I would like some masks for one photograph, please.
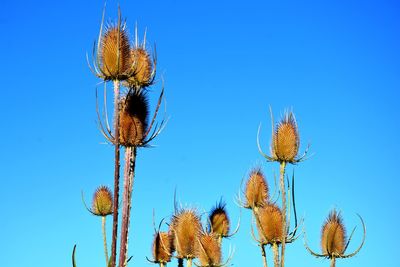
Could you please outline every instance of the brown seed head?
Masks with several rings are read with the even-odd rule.
[[[199,233],[200,233],[201,229],[200,219],[194,210],[181,210],[178,214],[174,215],[172,221],[171,226],[171,230],[173,234],[174,238],[174,246],[176,250],[178,258],[195,258],[197,250]]]
[[[283,119],[277,126],[274,132],[272,139],[272,157],[281,162],[288,162],[292,163],[296,161],[296,156],[297,156],[300,143],[297,125],[294,115],[290,112],[285,114]]]
[[[173,251],[172,238],[167,232],[159,232],[155,234],[155,235],[152,248],[153,255],[155,262],[159,263],[163,263],[170,262]]]
[[[141,91],[141,92],[134,91],[128,95],[120,101],[120,145],[127,147],[131,147],[140,146],[144,140],[148,125],[148,104],[145,92]]]
[[[267,244],[280,243],[282,238],[283,228],[282,224],[283,220],[282,213],[278,206],[270,203],[265,205],[258,210],[257,214],[259,221],[258,229],[260,234],[261,240],[263,244]]]
[[[210,213],[209,218],[209,230],[216,235],[220,237],[227,237],[229,233],[230,225],[230,223],[228,215],[225,208],[226,204],[224,202],[220,201],[212,210]]]
[[[221,248],[218,241],[217,236],[211,233],[202,233],[200,236],[199,240],[198,253],[198,258],[201,266],[220,266],[221,264]]]
[[[143,88],[151,85],[152,81],[152,74],[153,66],[151,58],[149,54],[145,49],[141,47],[132,48],[130,52],[130,67],[131,65],[133,76],[126,80],[126,82],[128,87],[139,88]]]
[[[104,186],[100,186],[96,191],[94,194],[93,198],[92,209],[92,213],[98,216],[105,216],[109,215],[113,213],[113,198],[111,190],[108,187]]]
[[[126,29],[121,25],[120,27],[116,26],[111,26],[107,29],[101,39],[101,45],[99,53],[100,59],[100,67],[103,74],[106,80],[123,80],[127,78],[122,76],[126,76],[129,70],[130,56],[130,48],[128,36]]]
[[[248,208],[254,209],[256,207],[260,207],[266,204],[268,199],[268,191],[269,191],[267,183],[263,173],[262,173],[260,169],[256,169],[251,172],[245,188],[246,206]]]
[[[321,238],[321,242],[322,252],[330,256],[331,257],[335,255],[342,255],[344,252],[346,240],[346,232],[341,215],[336,210],[332,210],[322,228]]]

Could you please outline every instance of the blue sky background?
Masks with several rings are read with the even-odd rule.
[[[400,39],[400,6],[397,1],[303,1],[120,1],[131,35],[137,20],[141,35],[147,26],[149,43],[157,43],[159,78],[164,75],[168,113],[171,118],[166,129],[153,143],[157,148],[139,150],[134,188],[129,253],[133,258],[131,266],[150,266],[144,258],[149,255],[153,235],[152,212],[155,208],[157,221],[173,212],[173,191],[177,188],[178,198],[183,204],[198,208],[201,212],[208,211],[222,195],[234,225],[239,217],[239,208],[233,203],[242,180],[251,168],[261,165],[273,187],[273,173],[279,172],[277,164],[266,163],[257,151],[256,140],[257,126],[262,122],[261,143],[267,152],[271,133],[268,105],[272,106],[277,121],[285,108],[292,108],[297,118],[301,137],[301,151],[310,143],[313,157],[297,166],[289,166],[288,172],[296,171],[297,203],[298,214],[304,217],[310,245],[318,252],[321,225],[332,208],[341,209],[349,233],[356,224],[358,228],[349,250],[355,249],[363,237],[356,213],[362,214],[367,226],[367,239],[364,247],[356,257],[346,260],[338,260],[338,266],[399,266],[397,258],[399,234],[398,165],[400,145],[399,139]],[[95,88],[99,80],[92,75],[86,63],[85,54],[90,51],[98,33],[103,5],[102,1],[15,1],[3,2],[0,14],[0,70],[2,81],[0,104],[1,123],[0,140],[1,205],[0,226],[0,253],[3,267],[72,266],[70,258],[73,245],[78,243],[77,256],[78,267],[104,266],[100,219],[89,214],[81,202],[82,189],[89,203],[96,187],[102,184],[113,186],[113,147],[102,144],[103,139],[96,127]],[[250,213],[243,209],[241,229],[235,237],[224,242],[225,257],[230,244],[236,249],[232,263],[236,266],[262,266],[259,250],[250,235]],[[302,237],[287,248],[287,266],[329,266],[329,261],[314,258],[305,251]],[[116,19],[117,2],[108,1],[107,18]],[[152,88],[151,101],[153,108],[161,87],[160,81]]]

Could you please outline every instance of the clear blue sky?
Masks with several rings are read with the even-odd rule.
[[[173,192],[177,187],[179,201],[207,212],[222,195],[234,225],[239,216],[239,208],[233,203],[242,179],[252,167],[261,165],[272,185],[274,172],[278,172],[277,164],[266,163],[257,151],[256,140],[257,126],[262,122],[262,144],[267,151],[271,133],[268,105],[272,106],[277,121],[285,108],[292,108],[298,121],[303,151],[310,141],[314,157],[294,167],[289,165],[289,172],[295,170],[297,177],[297,206],[299,215],[304,216],[310,245],[319,251],[320,228],[331,208],[341,209],[348,231],[359,222],[355,213],[362,214],[367,226],[367,239],[364,247],[355,258],[338,261],[338,266],[397,266],[399,206],[398,195],[399,130],[400,50],[400,4],[396,1],[262,1],[120,1],[121,7],[131,33],[137,20],[140,34],[148,27],[148,42],[157,44],[159,78],[164,75],[168,113],[171,118],[167,127],[160,137],[153,142],[156,148],[139,150],[134,188],[129,254],[133,256],[133,266],[149,266],[144,257],[149,255],[153,235],[152,210],[156,211],[157,221],[173,211]],[[88,203],[95,188],[101,184],[112,186],[113,174],[113,148],[105,144],[95,124],[95,89],[98,81],[87,68],[85,53],[90,51],[98,33],[103,5],[103,1],[26,1],[17,0],[3,2],[0,14],[0,72],[2,80],[0,103],[1,124],[0,139],[1,206],[0,225],[0,245],[1,265],[5,267],[69,267],[72,247],[78,243],[77,258],[79,267],[104,266],[100,219],[89,214],[81,203],[81,189],[85,192]],[[232,263],[236,266],[262,266],[260,254],[250,235],[250,213],[245,209],[242,213],[242,227],[237,235],[223,244],[226,253],[230,243],[236,250]],[[328,266],[329,262],[313,258],[305,249],[300,238],[287,249],[287,266]],[[107,18],[116,18],[117,1],[108,1]],[[359,226],[350,249],[354,249],[362,239]],[[160,82],[153,87],[152,105],[161,87]]]

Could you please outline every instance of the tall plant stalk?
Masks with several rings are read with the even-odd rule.
[[[279,267],[279,252],[278,245],[275,241],[272,246],[273,250],[274,258],[274,267]]]
[[[128,239],[130,219],[131,204],[133,185],[135,167],[136,153],[137,150],[136,147],[126,147],[125,152],[124,180],[124,184],[123,199],[122,222],[121,231],[121,237],[119,261],[119,266],[123,267],[127,258],[128,244]]]
[[[330,267],[335,267],[335,263],[336,259],[335,257],[332,257],[330,263]]]
[[[116,250],[117,246],[118,224],[118,220],[119,198],[119,188],[120,166],[120,156],[119,133],[119,106],[120,84],[120,80],[114,80],[114,137],[115,155],[114,178],[114,186],[113,221],[112,241],[111,262],[111,267],[116,267]]]
[[[282,221],[282,232],[281,245],[282,243],[281,252],[281,267],[284,267],[285,258],[284,257],[285,252],[286,236],[287,232],[286,228],[287,228],[286,224],[287,218],[286,209],[287,211],[286,202],[286,197],[285,180],[284,175],[285,177],[285,171],[286,163],[287,162],[284,161],[280,162],[280,188],[282,196],[282,214],[283,212]]]
[[[261,252],[263,261],[263,265],[264,267],[268,267],[266,256],[265,247],[265,245],[261,244],[260,243]]]
[[[106,216],[102,216],[102,227],[103,241],[104,251],[106,263],[106,267],[108,266],[108,259],[109,261],[108,254],[107,244],[106,233]]]

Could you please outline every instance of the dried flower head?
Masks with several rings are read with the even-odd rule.
[[[220,245],[218,241],[218,237],[212,233],[202,233],[199,238],[198,254],[198,258],[200,263],[200,266],[220,266],[221,264],[221,249]]]
[[[121,100],[120,105],[120,145],[127,147],[136,147],[142,145],[146,132],[148,128],[148,104],[145,92],[133,90],[127,94],[125,98]]]
[[[155,262],[158,263],[163,263],[170,262],[173,251],[173,242],[172,237],[169,233],[165,232],[157,232],[154,237],[152,249],[153,257]]]
[[[183,209],[173,216],[172,221],[170,227],[173,234],[174,240],[174,247],[176,250],[178,258],[185,258],[190,259],[196,257],[197,248],[198,244],[198,239],[201,229],[201,225],[199,217],[194,210],[187,209]]]
[[[322,228],[321,235],[321,245],[323,253],[329,255],[341,255],[344,253],[346,242],[346,231],[341,215],[336,210],[332,210]]]
[[[92,210],[91,210],[94,215],[101,216],[105,216],[109,215],[113,213],[113,198],[111,190],[108,187],[104,186],[100,186],[95,192],[93,197]]]
[[[256,207],[261,207],[267,203],[268,197],[268,191],[269,191],[267,183],[263,173],[262,173],[260,169],[257,169],[250,172],[249,178],[246,184],[245,191],[246,202],[245,207],[248,208],[254,209]]]
[[[151,85],[154,79],[154,69],[155,61],[152,60],[147,50],[143,47],[133,47],[130,52],[130,56],[132,72],[135,74],[126,80],[126,85],[131,88],[143,88],[147,87]]]
[[[261,239],[260,241],[264,244],[282,243],[281,242],[283,230],[283,220],[282,213],[278,206],[274,204],[269,203],[258,209],[256,215],[258,219],[258,230],[260,234]]]
[[[272,139],[272,156],[276,161],[293,163],[296,162],[296,158],[298,153],[300,142],[298,130],[296,121],[294,116],[292,112],[286,112],[282,121],[276,126]]]
[[[123,80],[127,79],[131,75],[128,75],[130,67],[130,47],[129,43],[128,34],[125,26],[119,23],[115,26],[109,26],[105,31],[104,35],[101,36],[99,56],[100,62],[100,68],[101,72],[105,78],[105,80]]]
[[[230,222],[225,206],[227,205],[221,200],[211,211],[209,217],[209,231],[213,233],[219,237],[227,237],[229,233],[230,226]]]

